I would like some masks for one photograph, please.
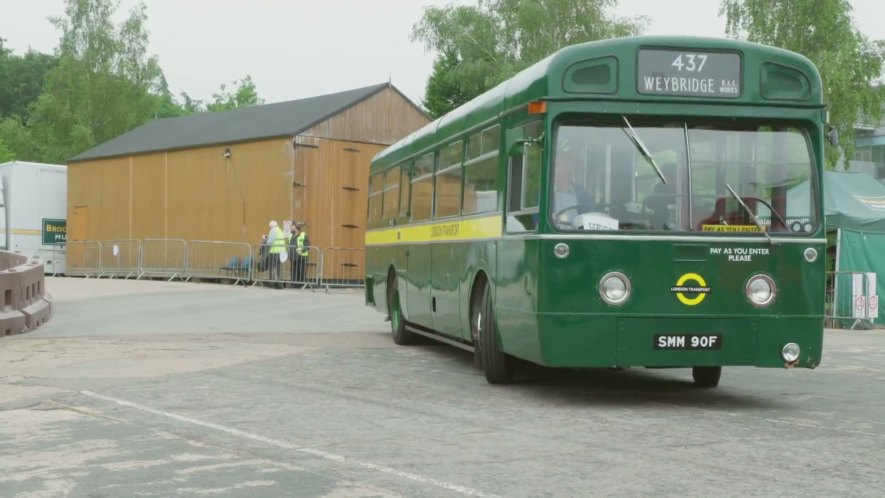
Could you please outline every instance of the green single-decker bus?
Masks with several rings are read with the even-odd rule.
[[[365,302],[389,316],[395,343],[408,344],[420,334],[471,351],[489,383],[510,382],[517,360],[553,367],[690,367],[696,386],[717,387],[723,366],[813,368],[820,363],[823,335],[825,256],[822,180],[827,121],[819,72],[807,58],[789,51],[736,40],[686,37],[631,37],[567,46],[379,153],[371,162],[366,240]]]

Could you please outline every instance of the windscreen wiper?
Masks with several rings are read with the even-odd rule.
[[[629,130],[629,134],[623,127],[622,129],[634,145],[641,153],[646,160],[652,165],[659,177],[665,185],[668,183],[662,171],[655,161],[651,154],[631,125],[626,116],[622,115],[623,120]]]
[[[750,208],[745,204],[741,198],[727,182],[725,185],[729,192],[733,197],[740,205],[749,216],[759,230],[768,240],[770,244],[773,244],[773,240],[767,232],[763,228],[761,224]]]

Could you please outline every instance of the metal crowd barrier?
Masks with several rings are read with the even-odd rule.
[[[144,239],[142,243],[142,247],[139,278],[143,277],[167,277],[170,281],[176,278],[184,279],[188,268],[188,245],[185,240],[177,239]]]
[[[826,319],[828,327],[848,328],[853,329],[861,325],[865,328],[871,328],[878,317],[878,296],[876,292],[876,273],[862,272],[838,271],[840,272],[827,272],[826,283]]]
[[[288,253],[285,249],[280,253],[270,253],[271,246],[262,244],[252,246],[252,252],[250,257],[251,279],[253,285],[262,284],[270,284],[281,285],[287,282],[288,270]]]
[[[330,247],[322,251],[321,285],[325,287],[327,291],[331,287],[360,287],[365,285],[364,250],[360,249]]]
[[[302,262],[301,269],[296,268],[293,272],[293,282],[303,288],[308,288],[312,289],[320,286],[323,264],[323,253],[317,246],[307,246],[308,253]]]
[[[71,276],[94,277],[98,277],[102,272],[101,261],[102,249],[102,243],[98,241],[68,241],[66,244],[66,256],[65,275]]]
[[[306,247],[308,254],[304,257],[297,257],[296,246],[288,245],[283,252],[274,254],[269,252],[269,246],[258,245],[253,247],[253,272],[252,277],[253,285],[266,284],[281,286],[301,288],[313,288],[319,286],[320,274],[322,266],[322,254],[318,247],[312,246]]]
[[[130,277],[140,277],[141,249],[141,241],[133,239],[122,239],[120,240],[113,240],[103,241],[101,255],[101,272],[98,276],[119,277],[126,279]]]
[[[233,280],[235,284],[251,280],[253,267],[252,248],[249,244],[244,243],[209,241],[192,241],[188,244],[187,257],[186,280],[196,277],[223,280]]]
[[[303,288],[360,287],[364,285],[364,250],[334,247],[323,250],[315,246],[307,246],[308,253],[300,269],[294,246],[288,246],[279,260],[279,273],[270,274],[270,256],[265,246],[242,243],[213,241],[187,241],[180,239],[147,239],[139,240],[81,241],[68,242],[66,248],[60,248],[67,256],[64,274],[72,276],[99,277],[103,276],[128,278],[157,277],[188,280],[192,278],[232,280],[236,283],[273,284]]]

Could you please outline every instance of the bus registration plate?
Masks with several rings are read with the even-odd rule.
[[[655,350],[720,350],[722,346],[722,338],[720,334],[655,334],[653,346]]]

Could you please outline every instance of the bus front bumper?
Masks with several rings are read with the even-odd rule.
[[[526,358],[548,366],[563,367],[620,367],[637,366],[660,367],[725,366],[790,367],[813,368],[820,364],[823,333],[823,317],[755,317],[751,318],[693,317],[628,318],[623,317],[551,314],[538,316],[537,358]],[[788,362],[784,356],[784,347],[791,343],[799,346],[799,358]],[[520,341],[524,347],[527,341]]]

